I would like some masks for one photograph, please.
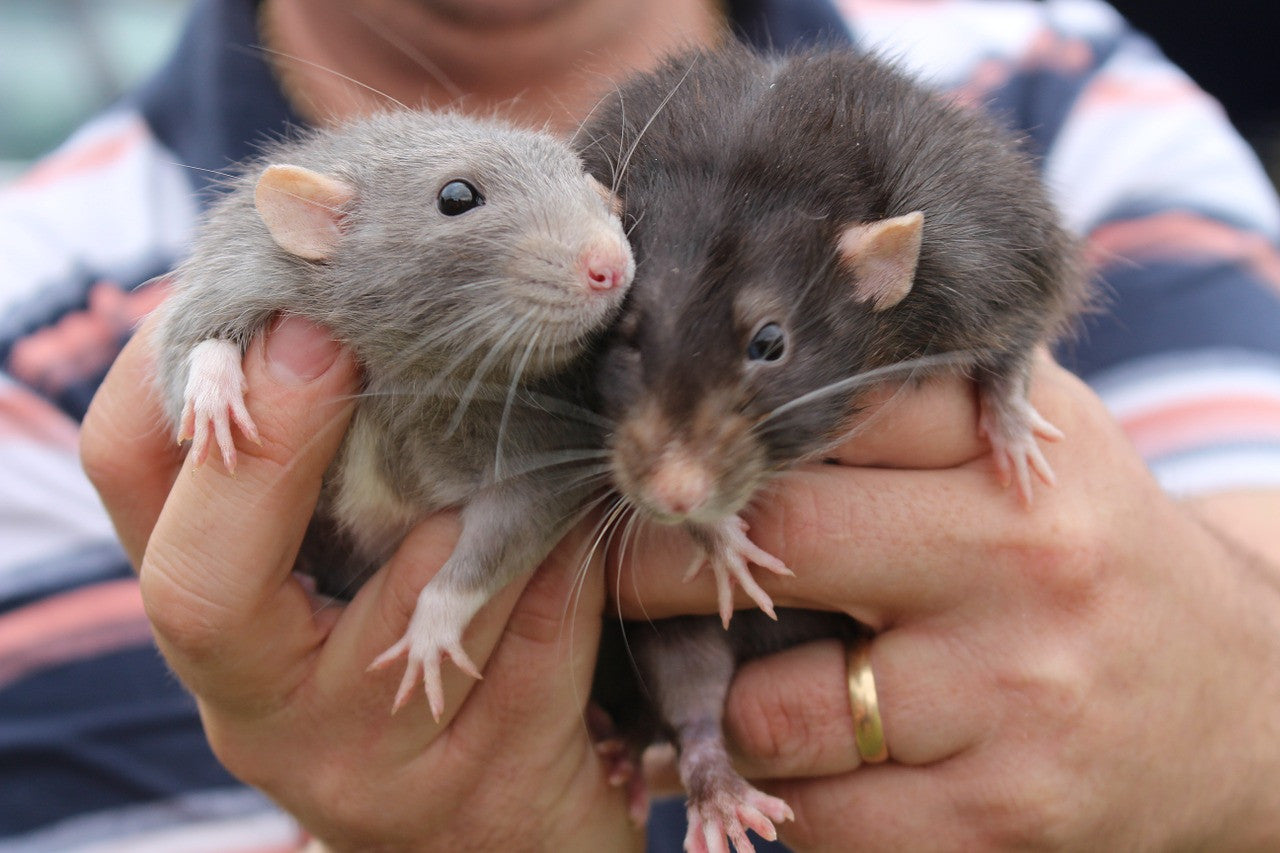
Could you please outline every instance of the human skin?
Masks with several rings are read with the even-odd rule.
[[[579,539],[570,535],[532,579],[518,580],[492,600],[467,631],[467,649],[486,674],[478,683],[449,667],[445,678],[446,714],[435,724],[420,692],[396,715],[390,713],[397,677],[365,671],[376,655],[402,633],[419,590],[448,557],[458,533],[455,516],[443,513],[420,526],[386,567],[345,607],[320,607],[290,570],[319,490],[321,474],[338,448],[359,378],[351,358],[305,320],[289,319],[254,342],[245,357],[250,412],[259,425],[262,445],[245,442],[234,477],[214,461],[196,469],[176,453],[152,385],[151,321],[143,326],[114,365],[85,422],[81,452],[91,478],[103,495],[139,576],[143,599],[160,648],[174,671],[195,696],[211,747],[232,773],[265,791],[335,850],[497,849],[538,839],[556,849],[628,850],[641,844],[620,790],[611,786],[586,734],[582,708],[590,683],[603,600],[603,574],[597,558],[576,591]]]
[[[298,112],[314,122],[325,123],[397,104],[438,108],[460,105],[476,115],[495,111],[516,122],[568,132],[574,130],[600,97],[626,74],[650,68],[665,55],[697,45],[709,46],[725,35],[720,3],[708,0],[548,0],[388,0],[269,0],[263,13],[269,35],[266,44]]]
[[[878,629],[870,653],[891,762],[859,768],[849,713],[843,650],[835,643],[814,644],[744,666],[729,693],[726,728],[744,772],[795,808],[796,822],[780,828],[782,838],[799,850],[1114,849],[1274,849],[1280,834],[1277,788],[1280,681],[1280,497],[1271,492],[1227,493],[1179,502],[1162,493],[1099,400],[1076,378],[1042,357],[1035,369],[1031,402],[1068,436],[1045,450],[1059,478],[1056,488],[1038,490],[1029,512],[994,481],[989,450],[976,434],[972,397],[954,386],[934,388],[905,400],[840,454],[843,465],[814,466],[784,479],[751,519],[753,538],[795,570],[795,577],[760,581],[778,605],[842,609]],[[625,615],[637,618],[716,610],[710,582],[679,583],[681,560],[649,557],[611,583]]]
[[[809,645],[744,667],[730,693],[726,724],[744,771],[796,809],[781,836],[798,849],[957,849],[1026,846],[1060,849],[1257,849],[1277,840],[1280,587],[1274,567],[1277,544],[1255,520],[1278,504],[1274,493],[1230,494],[1181,504],[1162,494],[1100,403],[1079,381],[1044,359],[1036,367],[1032,402],[1068,434],[1047,450],[1060,482],[1039,492],[1030,512],[994,482],[967,385],[939,382],[894,399],[840,454],[842,464],[815,466],[780,480],[751,520],[753,536],[795,568],[796,578],[764,582],[780,605],[839,607],[879,629],[871,654],[892,759],[885,765],[858,767],[849,719],[842,650],[832,642]],[[84,461],[140,571],[141,589],[163,653],[196,697],[213,749],[233,773],[267,792],[334,849],[445,849],[538,841],[557,849],[625,849],[640,844],[619,789],[608,787],[582,720],[604,599],[601,566],[588,570],[580,600],[573,597],[584,531],[566,541],[526,585],[516,584],[484,609],[465,638],[468,651],[486,672],[480,683],[449,671],[446,717],[434,725],[420,696],[395,717],[388,714],[394,682],[363,670],[407,620],[416,590],[446,558],[456,532],[448,514],[426,521],[348,607],[318,609],[290,570],[325,465],[337,446],[357,380],[354,366],[315,328],[296,320],[268,335],[268,352],[317,353],[329,367],[311,382],[275,378],[258,341],[245,359],[251,412],[262,429],[262,447],[245,442],[235,478],[214,463],[186,472],[167,435],[155,429],[160,410],[148,385],[150,325],[144,326],[112,369],[84,424]],[[647,558],[610,582],[627,616],[716,611],[710,583],[679,583],[668,543],[641,538]]]
[[[1274,708],[1280,707],[1280,494],[1226,493],[1178,503],[1159,490],[1118,428],[1087,388],[1044,359],[1034,373],[1032,401],[1068,438],[1045,449],[1060,481],[1025,510],[994,482],[967,385],[934,383],[897,400],[841,453],[842,465],[817,466],[778,481],[751,520],[753,538],[797,571],[795,580],[761,580],[778,604],[838,607],[881,629],[871,651],[892,762],[857,768],[840,648],[819,643],[744,667],[729,697],[727,724],[745,772],[791,803],[798,819],[780,830],[799,849],[912,849],[1026,846],[1074,849],[1276,846],[1280,763]],[[586,574],[581,599],[573,600],[581,531],[529,580],[515,584],[480,613],[467,634],[467,649],[486,674],[476,683],[446,667],[446,715],[437,727],[420,696],[394,717],[388,714],[396,679],[363,671],[371,659],[400,635],[418,590],[445,559],[455,534],[449,515],[427,521],[348,607],[318,609],[289,571],[324,470],[340,439],[357,379],[354,367],[317,329],[287,325],[273,335],[326,368],[307,381],[273,374],[260,341],[246,358],[250,406],[264,444],[239,443],[240,465],[233,479],[215,463],[186,473],[150,389],[149,325],[125,348],[85,419],[83,457],[136,567],[161,650],[197,700],[213,748],[234,774],[263,789],[334,849],[492,849],[537,841],[552,849],[626,849],[639,843],[620,790],[608,787],[585,730],[583,711],[606,583],[598,565]],[[280,40],[308,115],[321,122],[386,104],[386,97],[341,81],[346,74],[403,103],[443,105],[465,90],[468,106],[482,111],[520,94],[509,115],[571,128],[611,77],[642,66],[664,45],[716,37],[704,3],[545,2],[536,28],[485,31],[472,20],[437,18],[446,2],[341,2],[272,0]],[[709,580],[680,584],[653,537],[648,557],[616,583],[628,615],[715,611]],[[524,0],[491,0],[513,15],[530,7]],[[657,13],[696,16],[656,28]],[[387,33],[416,36],[388,51]],[[631,19],[632,5],[656,17]]]

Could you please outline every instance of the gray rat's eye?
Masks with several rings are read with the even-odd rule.
[[[747,358],[752,361],[776,361],[781,358],[785,350],[785,331],[776,323],[767,323],[755,333],[747,348]]]
[[[458,179],[446,183],[441,189],[438,195],[438,207],[441,213],[447,216],[455,216],[466,212],[485,203],[484,197],[467,181]]]

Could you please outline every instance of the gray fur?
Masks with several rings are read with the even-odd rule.
[[[546,134],[459,115],[399,111],[278,144],[248,166],[212,210],[190,258],[177,270],[161,328],[159,383],[174,424],[182,411],[187,355],[197,343],[211,337],[230,339],[243,350],[278,311],[299,314],[324,325],[353,350],[363,368],[366,385],[345,443],[327,476],[319,509],[304,551],[307,567],[329,594],[349,595],[394,550],[411,525],[431,511],[450,506],[491,503],[497,516],[484,520],[491,536],[457,559],[456,581],[491,592],[541,559],[585,497],[584,479],[572,464],[523,473],[548,454],[601,446],[597,428],[587,419],[550,414],[532,398],[544,394],[571,411],[590,402],[579,374],[619,299],[586,301],[565,283],[575,261],[591,240],[626,241],[606,202],[589,184],[579,159],[565,144]],[[323,263],[298,259],[277,247],[253,205],[254,185],[265,167],[273,162],[296,165],[342,179],[356,187],[356,199],[344,210],[343,234],[336,252]],[[445,217],[436,208],[438,190],[453,179],[465,179],[479,189],[487,203],[460,216]],[[501,517],[521,514],[516,495],[536,511],[536,531],[523,522],[505,537]],[[527,356],[524,373],[509,401],[513,371]],[[368,494],[390,495],[390,503],[368,500]]]

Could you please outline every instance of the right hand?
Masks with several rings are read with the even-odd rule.
[[[121,355],[93,402],[82,435],[83,460],[139,573],[142,593],[159,645],[174,671],[195,696],[213,751],[234,775],[264,791],[331,849],[439,850],[520,848],[534,843],[560,849],[631,849],[642,844],[627,815],[624,791],[609,786],[584,724],[603,602],[603,571],[595,564],[575,589],[584,538],[572,534],[531,578],[511,584],[482,609],[468,629],[466,646],[485,674],[477,683],[446,664],[446,714],[435,724],[420,693],[394,717],[390,711],[399,673],[366,673],[376,654],[401,636],[420,589],[446,560],[457,537],[457,519],[448,513],[425,520],[348,605],[320,608],[290,572],[325,471],[344,434],[359,381],[353,359],[319,329],[293,317],[254,342],[245,357],[249,409],[261,432],[261,446],[240,441],[237,473],[230,477],[215,460],[196,470],[175,451],[153,385],[152,323],[145,323]]]

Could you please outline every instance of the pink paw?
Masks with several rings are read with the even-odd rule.
[[[429,584],[421,593],[405,634],[370,664],[368,671],[381,670],[402,656],[407,656],[406,668],[393,703],[392,714],[406,704],[420,677],[434,719],[439,723],[444,713],[444,693],[442,673],[442,660],[450,657],[460,670],[477,680],[482,678],[481,672],[462,647],[461,634],[477,608],[466,606],[465,597],[438,592]]]
[[[771,618],[777,619],[772,600],[754,579],[748,564],[753,563],[776,574],[793,577],[794,573],[778,558],[756,546],[747,535],[748,525],[738,516],[734,515],[703,531],[698,540],[707,543],[708,552],[704,558],[700,556],[685,575],[686,582],[696,576],[704,564],[709,564],[716,580],[719,613],[723,624],[727,629],[733,613],[733,583],[740,585],[750,598]]]
[[[190,439],[196,467],[204,463],[209,452],[211,432],[219,447],[227,472],[234,472],[236,463],[235,443],[231,433],[231,422],[235,423],[249,440],[260,443],[259,433],[244,403],[245,380],[241,366],[241,352],[234,343],[221,339],[209,339],[198,344],[190,353],[188,379],[184,394],[184,405],[177,438],[180,443]]]
[[[638,827],[643,826],[647,820],[650,807],[648,788],[642,769],[630,747],[621,738],[609,738],[595,743],[594,747],[597,754],[605,765],[608,783],[614,787],[625,787],[627,797],[628,813],[632,823]]]
[[[750,829],[762,838],[771,841],[778,839],[775,824],[794,819],[794,813],[783,800],[768,795],[744,783],[741,790],[733,793],[721,792],[697,800],[691,799],[687,808],[688,826],[684,846],[687,853],[728,853],[730,841],[738,853],[753,853],[754,848],[745,832]]]
[[[991,445],[999,481],[1004,488],[1015,482],[1024,504],[1029,507],[1032,502],[1032,471],[1048,486],[1055,485],[1056,479],[1052,469],[1042,452],[1038,439],[1054,442],[1063,439],[1063,433],[1041,415],[1024,397],[1002,404],[991,404],[984,396],[980,407],[979,432],[987,437]]]

